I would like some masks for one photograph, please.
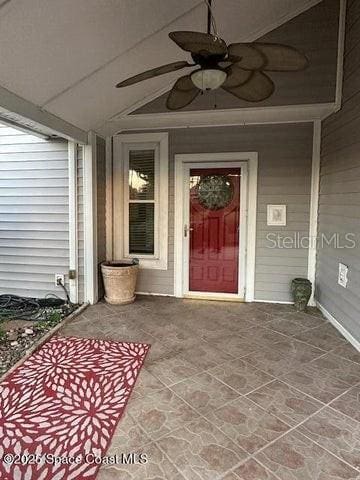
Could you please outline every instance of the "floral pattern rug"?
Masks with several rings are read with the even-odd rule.
[[[54,337],[30,357],[0,384],[0,478],[7,480],[50,480],[95,479],[99,467],[109,445],[115,429],[123,413],[136,380],[150,346],[142,343],[122,343],[103,340],[69,337]]]

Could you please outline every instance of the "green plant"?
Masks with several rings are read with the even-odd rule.
[[[54,325],[61,321],[61,316],[60,312],[56,311],[53,311],[49,316],[47,321],[52,325]]]
[[[62,317],[61,313],[58,311],[53,311],[47,315],[46,318],[38,322],[36,326],[37,331],[44,331],[49,330],[54,326],[58,324],[61,321]]]
[[[43,321],[39,321],[36,325],[36,330],[39,331],[44,331],[48,329],[50,325],[49,325],[47,321],[41,320]]]
[[[0,326],[0,342],[4,341],[6,339],[7,335],[4,329]]]

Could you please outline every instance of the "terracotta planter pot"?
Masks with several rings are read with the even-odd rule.
[[[105,293],[105,301],[108,303],[122,305],[134,302],[135,298],[135,292],[138,270],[139,266],[138,263],[122,261],[115,261],[111,262],[103,262],[101,265],[101,269],[103,278]]]

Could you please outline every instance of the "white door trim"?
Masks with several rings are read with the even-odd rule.
[[[233,300],[240,300],[244,301],[246,288],[245,281],[246,264],[245,260],[246,256],[246,223],[247,201],[248,166],[247,162],[241,161],[235,162],[225,162],[221,165],[217,162],[199,162],[183,163],[183,220],[184,226],[190,224],[190,194],[188,186],[188,181],[190,174],[190,169],[203,168],[218,168],[220,167],[241,169],[239,226],[239,230],[238,289],[236,294],[230,294],[209,292],[189,291],[189,261],[190,256],[189,243],[189,236],[186,241],[183,235],[183,295],[189,297],[194,297],[217,298]]]
[[[107,137],[106,140],[106,260],[109,261],[113,260],[113,137]]]
[[[234,165],[238,166],[242,163],[247,162],[247,185],[245,189],[246,199],[242,201],[242,207],[245,207],[247,211],[243,211],[244,225],[240,232],[242,243],[245,248],[244,254],[239,256],[239,263],[242,258],[244,263],[239,265],[239,271],[245,271],[245,280],[244,285],[246,301],[254,301],[255,257],[257,195],[257,176],[258,156],[257,152],[228,152],[222,153],[184,154],[175,155],[175,203],[176,207],[174,241],[174,273],[175,297],[183,297],[188,294],[184,287],[184,278],[187,274],[184,264],[184,257],[185,253],[183,237],[184,223],[184,176],[186,165],[193,164],[200,164],[200,166],[205,166],[210,163],[216,167]],[[201,292],[202,298],[220,298],[226,300],[244,300],[243,293],[239,291],[239,294],[208,294]],[[190,294],[199,298],[200,295]],[[245,236],[246,242],[243,241]]]
[[[77,199],[78,193],[78,181],[77,177],[78,163],[78,147],[77,143],[69,141],[68,144],[68,158],[69,180],[69,270],[75,271],[75,278],[69,278],[69,288],[70,300],[74,303],[78,303],[78,278],[79,274],[78,267],[78,203]]]
[[[97,176],[96,153],[96,134],[93,132],[89,132],[88,143],[84,148],[84,204],[84,264],[85,286],[84,300],[94,305],[98,300],[98,272],[97,259],[98,255],[97,244]]]

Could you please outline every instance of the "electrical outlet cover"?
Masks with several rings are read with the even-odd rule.
[[[59,283],[58,282],[62,283],[62,285],[65,285],[65,275],[63,274],[55,274],[55,286],[59,286]]]
[[[348,278],[348,268],[345,264],[339,263],[338,280],[338,284],[343,287],[346,288],[347,288]]]

